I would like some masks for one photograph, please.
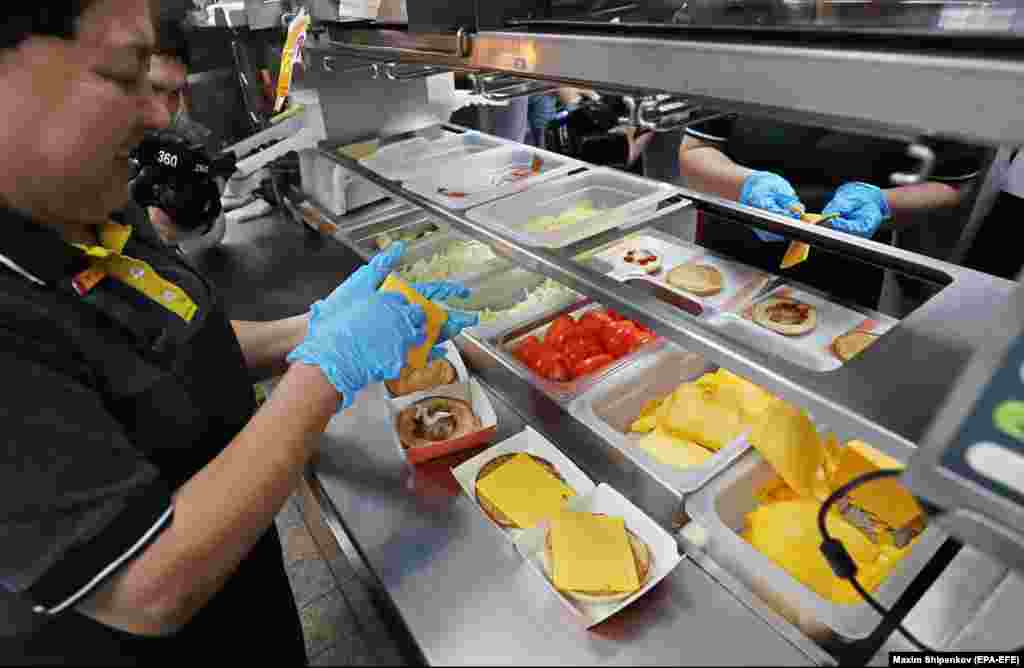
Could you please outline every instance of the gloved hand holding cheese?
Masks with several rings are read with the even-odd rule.
[[[411,350],[408,356],[408,365],[414,369],[422,369],[426,367],[431,350],[440,337],[441,331],[448,319],[448,312],[422,295],[395,275],[391,273],[379,288],[383,292],[393,292],[401,294],[412,304],[420,306],[424,311],[427,317],[426,328],[426,341],[420,346]]]

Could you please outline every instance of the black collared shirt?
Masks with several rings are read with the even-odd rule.
[[[182,289],[198,307],[190,323],[109,276],[84,296],[75,292],[71,281],[89,264],[81,251],[63,242],[57,234],[5,209],[0,213],[0,360],[5,388],[0,408],[3,446],[0,467],[0,648],[3,636],[47,637],[45,652],[74,652],[85,661],[105,660],[84,648],[60,647],[64,623],[80,644],[109,633],[90,621],[86,625],[72,608],[106,581],[123,564],[143,551],[173,520],[173,492],[221,452],[255,412],[255,398],[240,346],[211,286],[181,258],[145,233],[130,238],[122,253],[146,262],[165,280]]]

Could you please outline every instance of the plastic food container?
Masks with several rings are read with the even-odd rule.
[[[542,318],[497,335],[488,341],[506,363],[518,373],[558,402],[569,403],[608,376],[653,352],[665,346],[665,339],[658,338],[630,354],[623,357],[594,373],[566,382],[551,381],[538,375],[521,363],[512,353],[527,336],[534,336],[542,340],[550,324],[560,315],[568,314],[578,320],[586,311],[604,308],[596,303],[581,308],[574,306],[549,314]]]
[[[525,245],[554,248],[560,248],[615,228],[627,228],[642,224],[657,215],[663,215],[688,205],[689,201],[679,197],[670,205],[659,210],[659,204],[678,193],[671,185],[641,179],[618,171],[601,168],[590,168],[585,172],[560,178],[532,188],[528,192],[513,196],[475,208],[466,214],[470,219],[483,225],[507,233]],[[587,205],[600,212],[577,223],[552,230],[530,230],[530,224],[541,216],[557,217],[578,207]]]
[[[528,294],[535,291],[546,283],[548,278],[517,268],[503,273],[483,278],[479,282],[466,284],[473,292],[468,300],[451,299],[448,304],[451,308],[472,311],[489,310],[499,312],[507,311],[523,303]],[[499,317],[492,321],[482,323],[469,331],[476,338],[482,340],[522,323],[534,321],[552,312],[559,312],[570,306],[586,301],[585,297],[566,288],[563,295],[556,300],[524,308],[514,313],[499,313]]]
[[[746,584],[755,593],[806,634],[822,644],[836,640],[848,642],[868,637],[881,621],[881,617],[867,604],[842,605],[826,600],[799,582],[740,536],[745,516],[757,507],[756,490],[775,475],[774,469],[754,450],[744,454],[731,466],[686,500],[685,509],[692,519],[706,529],[702,550],[709,557]],[[909,555],[902,560],[873,594],[882,606],[890,609],[946,540],[945,534],[931,524],[917,539]],[[905,462],[911,452],[886,452]]]
[[[539,149],[514,145],[509,145],[445,163],[430,173],[422,174],[405,182],[405,188],[451,209],[463,210],[522,191],[586,165],[566,157]]]
[[[685,352],[670,342],[663,350],[635,363],[599,384],[592,390],[572,403],[568,409],[569,413],[586,424],[660,482],[684,496],[695,492],[749,449],[746,439],[742,437],[716,453],[703,464],[685,469],[680,469],[658,461],[636,443],[645,435],[630,432],[630,426],[638,418],[644,404],[649,401],[666,397],[682,384],[695,380],[704,374],[716,371],[718,367],[697,354]]]
[[[454,232],[445,234],[435,234],[409,247],[403,257],[403,263],[399,269],[400,273],[422,260],[430,261],[435,255],[449,253],[465,244],[472,244],[473,248],[480,247],[491,255],[491,259],[483,262],[453,269],[450,273],[445,273],[439,265],[437,275],[421,280],[442,280],[468,282],[511,268],[511,263],[494,255],[486,245]]]
[[[366,167],[391,180],[407,180],[427,171],[434,171],[441,165],[508,144],[501,139],[471,131],[434,140],[423,137],[417,137],[385,146],[377,150],[375,154],[359,161]]]
[[[812,371],[825,372],[836,370],[844,363],[832,350],[832,342],[838,337],[860,328],[880,336],[896,325],[898,321],[882,314],[852,308],[832,302],[816,291],[793,284],[787,284],[772,289],[768,293],[750,298],[738,310],[736,314],[723,314],[710,322],[729,336],[756,348],[779,356]],[[799,336],[786,336],[755,323],[751,317],[751,310],[757,304],[773,297],[789,297],[814,306],[817,313],[817,327],[809,333]],[[862,354],[870,354],[869,348]]]

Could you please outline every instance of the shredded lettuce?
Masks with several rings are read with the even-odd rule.
[[[524,300],[507,309],[495,310],[488,308],[476,311],[479,315],[481,324],[485,324],[515,317],[528,311],[545,309],[570,303],[578,299],[579,295],[570,289],[551,279],[547,279],[540,285],[531,291],[526,291]]]
[[[480,269],[497,258],[489,246],[477,241],[468,240],[454,242],[446,247],[443,252],[435,253],[430,259],[424,258],[402,268],[399,272],[402,279],[409,283],[413,283],[448,280],[452,277],[462,276]]]
[[[590,200],[582,200],[572,207],[564,211],[557,216],[544,215],[531,218],[524,228],[527,232],[549,232],[576,225],[602,213],[602,209],[597,209]]]

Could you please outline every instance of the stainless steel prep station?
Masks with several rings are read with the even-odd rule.
[[[531,426],[596,482],[608,483],[675,538],[683,561],[661,582],[618,614],[586,630],[454,480],[451,469],[482,451],[478,448],[417,465],[406,463],[384,394],[372,388],[327,427],[320,457],[306,480],[328,528],[421,661],[427,664],[714,665],[819,665],[884,663],[885,653],[909,648],[894,628],[901,620],[939,649],[959,647],[995,608],[1003,621],[1024,611],[1006,572],[931,526],[879,591],[890,614],[879,616],[865,606],[824,605],[784,571],[763,573],[738,534],[739,509],[749,506],[752,481],[771,473],[747,443],[737,440],[700,467],[682,472],[648,456],[626,432],[646,399],[659,398],[706,371],[724,367],[804,410],[842,441],[861,439],[903,463],[913,456],[965,366],[1000,322],[996,306],[1008,300],[1017,284],[933,258],[777,216],[678,186],[632,176],[592,231],[559,232],[557,243],[536,233],[538,213],[552,215],[585,199],[577,181],[609,189],[607,170],[446,123],[453,99],[485,100],[492,104],[570,84],[628,96],[634,112],[622,122],[668,134],[723,108],[827,124],[919,144],[933,133],[995,145],[1024,143],[1024,50],[1011,27],[953,31],[946,24],[848,25],[838,18],[826,28],[793,19],[773,26],[721,25],[706,30],[692,24],[516,17],[516,1],[501,0],[498,13],[441,33],[384,22],[325,22],[307,45],[305,84],[318,90],[329,138],[315,148],[319,161],[380,188],[389,198],[339,217],[319,211],[328,229],[283,216],[233,226],[223,244],[196,258],[224,289],[234,317],[256,320],[299,314],[389,241],[410,238],[408,262],[425,275],[463,279],[481,295],[462,306],[486,313],[487,320],[455,341],[471,373],[482,384],[498,415],[497,443]],[[879,309],[887,325],[874,344],[844,364],[811,364],[769,337],[729,335],[755,300],[793,284],[769,273],[721,305],[639,288],[601,255],[617,242],[645,235],[694,251],[697,217],[766,230],[886,272],[886,281],[915,288]],[[659,343],[570,388],[544,381],[516,360],[508,344],[565,314],[582,312],[596,304],[613,309],[656,332]],[[459,174],[461,164],[472,173],[472,202],[460,203],[438,175]],[[456,96],[453,74],[469,74],[475,88],[470,98]],[[880,93],[866,96],[849,84],[867,71]],[[373,141],[382,157],[353,157],[346,147]],[[449,256],[469,241],[487,248],[487,255]],[[920,174],[894,174],[893,183],[926,179],[927,164]],[[1013,648],[1012,631],[986,640]],[[849,318],[867,312],[833,300]],[[792,89],[776,83],[784,78],[803,82]]]

